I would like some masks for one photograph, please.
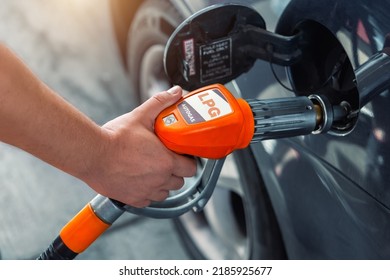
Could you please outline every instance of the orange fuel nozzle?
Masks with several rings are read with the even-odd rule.
[[[245,148],[252,142],[256,142],[261,140],[295,136],[313,133],[322,133],[328,131],[333,122],[333,107],[321,97],[316,95],[262,100],[253,99],[249,100],[234,97],[227,88],[220,84],[214,84],[191,92],[183,97],[175,104],[162,111],[157,118],[155,124],[155,132],[166,147],[180,154],[186,154],[213,159],[222,158],[237,149]]]
[[[159,138],[169,149],[182,154],[188,154],[208,158],[220,158],[226,156],[234,150],[247,147],[253,138],[254,128],[253,114],[251,109],[247,102],[242,99],[237,99],[223,86],[219,84],[214,84],[191,92],[185,96],[175,104],[161,112],[157,118],[155,124],[155,131]]]

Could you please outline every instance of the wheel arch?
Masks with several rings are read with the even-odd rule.
[[[110,9],[110,13],[112,18],[113,30],[115,38],[116,39],[118,48],[122,61],[127,68],[126,57],[126,45],[128,30],[135,15],[143,0],[133,0],[129,1],[123,0],[109,0]]]
[[[110,13],[112,20],[114,36],[117,43],[119,53],[122,61],[126,69],[128,70],[128,65],[126,57],[127,55],[127,38],[130,27],[135,17],[138,10],[145,0],[133,0],[129,1],[125,0],[110,0],[109,5]],[[191,8],[187,6],[185,2],[182,2],[173,0],[159,0],[162,1],[168,2],[172,5],[185,17],[189,16],[191,13]]]

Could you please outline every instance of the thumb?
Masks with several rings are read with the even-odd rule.
[[[172,105],[180,99],[182,95],[182,90],[180,86],[175,86],[165,91],[156,94],[140,105],[138,109],[142,111],[145,121],[153,126],[156,118],[161,111],[168,107]]]

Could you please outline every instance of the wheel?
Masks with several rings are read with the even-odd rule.
[[[183,20],[183,19],[174,7],[168,1],[154,0],[146,0],[140,7],[137,12],[131,25],[128,37],[128,59],[127,64],[129,67],[130,76],[132,80],[139,97],[141,103],[156,93],[167,89],[171,86],[165,73],[163,65],[163,57],[165,45],[170,35],[174,30]]]
[[[226,160],[214,192],[203,212],[199,213],[189,212],[175,220],[175,224],[182,238],[183,244],[192,258],[199,259],[286,259],[286,256],[280,232],[272,207],[252,153],[249,149],[234,152]]]
[[[192,258],[197,259],[282,259],[286,257],[282,240],[274,213],[254,158],[250,148],[236,152],[227,158],[214,193],[204,210],[200,213],[187,213],[174,220],[175,225],[185,247]],[[127,64],[129,68],[130,75],[141,102],[160,91],[165,90],[171,86],[165,74],[163,64],[163,54],[165,45],[170,35],[183,19],[177,11],[168,1],[152,0],[147,0],[140,7],[135,16],[128,35]]]

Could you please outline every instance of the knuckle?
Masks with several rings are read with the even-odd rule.
[[[137,208],[143,208],[149,206],[151,202],[150,200],[142,200],[144,201],[137,202],[131,205]]]
[[[170,154],[167,158],[167,160],[165,162],[165,172],[170,174],[168,175],[171,175],[172,174],[176,167],[176,163],[173,156],[171,155]]]
[[[175,183],[173,184],[172,185],[172,190],[178,190],[182,187],[183,187],[185,180],[184,182],[184,178],[180,177],[176,177]]]
[[[160,104],[164,104],[166,100],[165,96],[162,91],[161,93],[160,91],[160,93],[153,95],[151,98],[156,101],[156,102]]]
[[[155,200],[158,201],[163,201],[168,198],[169,194],[169,191],[161,191],[158,195],[157,199]]]
[[[197,171],[197,165],[195,159],[194,161],[190,168],[189,172],[191,177],[196,175]]]

